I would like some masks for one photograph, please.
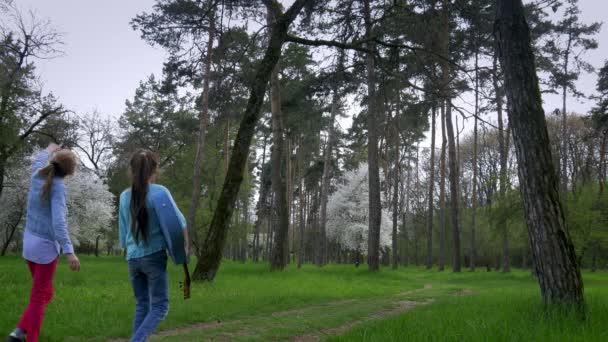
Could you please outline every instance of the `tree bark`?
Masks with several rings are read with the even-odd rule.
[[[199,114],[199,128],[194,165],[193,180],[192,190],[187,220],[188,233],[190,242],[197,256],[201,256],[199,252],[195,229],[196,214],[201,196],[201,187],[202,165],[206,132],[209,120],[209,94],[210,72],[212,60],[212,51],[215,34],[215,15],[213,10],[209,16],[208,40],[207,45],[207,52],[204,64],[204,72],[203,91],[201,97],[201,111]]]
[[[441,63],[442,75],[442,95],[445,102],[445,123],[447,131],[448,139],[449,173],[450,185],[450,199],[453,248],[452,247],[453,256],[452,260],[453,272],[461,272],[460,251],[460,238],[459,215],[459,185],[458,183],[459,177],[454,128],[452,121],[451,105],[450,100],[451,98],[449,86],[450,80],[450,66],[447,60],[449,53],[449,23],[448,0],[443,0],[442,18],[443,20],[443,29],[441,34],[443,54],[444,58]]]
[[[283,116],[281,108],[280,87],[278,74],[279,68],[277,63],[271,72],[270,85],[270,99],[272,119],[273,143],[271,153],[272,175],[272,188],[275,195],[275,201],[277,213],[277,223],[276,227],[270,266],[270,270],[282,270],[285,266],[285,261],[287,257],[287,250],[286,246],[288,237],[289,227],[289,216],[287,204],[287,191],[284,177],[282,173],[284,145],[283,129]],[[274,17],[269,7],[267,10],[267,21],[270,28],[274,23]]]
[[[568,190],[568,145],[567,122],[567,83],[562,84],[562,89],[561,132],[560,157],[561,157],[560,166],[561,166],[560,189],[563,194],[566,194]],[[569,32],[567,46],[565,52],[564,64],[562,66],[564,76],[568,75],[568,70],[570,53],[572,42],[572,34]]]
[[[478,161],[478,127],[479,105],[479,84],[478,63],[479,51],[477,46],[475,57],[475,110],[473,140],[473,159],[472,166],[473,170],[472,191],[472,209],[470,245],[469,267],[470,271],[475,271],[476,263],[476,230],[477,208],[477,193]]]
[[[399,194],[399,188],[401,172],[400,165],[400,135],[397,127],[399,126],[395,123],[394,138],[394,145],[393,147],[395,151],[394,158],[393,192],[392,202],[393,206],[392,211],[392,250],[393,254],[392,257],[392,269],[398,269],[399,262],[398,243],[398,237]],[[395,121],[399,121],[398,111],[395,117]]]
[[[298,258],[298,262],[297,267],[300,268],[304,262],[304,249],[305,243],[304,245],[305,229],[305,209],[306,209],[305,205],[306,197],[304,191],[305,180],[302,175],[301,180],[299,205],[300,209],[299,218],[299,241]]]
[[[267,140],[267,136],[264,136],[264,141],[263,148],[261,169],[260,184],[260,196],[258,201],[256,217],[256,221],[254,225],[253,257],[253,261],[257,263],[259,260],[259,246],[260,228],[264,220],[264,217],[267,217],[268,209],[268,202],[267,204],[269,189],[266,180],[268,176],[265,162],[266,154]]]
[[[507,173],[508,169],[508,146],[505,140],[505,132],[503,120],[503,93],[498,81],[498,73],[497,56],[495,56],[493,63],[493,85],[495,92],[498,127],[497,131],[500,157],[499,191],[501,207],[505,206],[505,198],[508,179]],[[499,216],[498,229],[502,239],[501,265],[502,271],[506,273],[510,272],[510,261],[509,240],[507,222],[507,218],[503,209]]]
[[[332,100],[330,114],[330,121],[328,131],[328,136],[326,146],[324,153],[324,160],[322,178],[320,205],[320,245],[323,261],[318,263],[318,266],[322,266],[326,262],[327,244],[326,228],[327,216],[327,205],[329,193],[330,180],[330,173],[331,159],[333,151],[333,147],[335,142],[335,119],[340,109],[340,104],[339,83],[342,78],[342,72],[344,61],[344,51],[341,50],[339,57],[336,73],[336,77],[333,82],[332,87]]]
[[[368,134],[368,168],[369,190],[369,221],[368,244],[368,267],[370,271],[379,271],[380,235],[381,213],[380,185],[378,151],[377,121],[376,108],[375,79],[375,65],[373,53],[369,52],[366,55],[367,88],[368,94],[367,100],[368,104],[367,122]],[[365,35],[369,40],[366,44],[367,49],[371,51],[375,51],[375,45],[372,41],[371,37],[373,37],[370,4],[370,0],[363,0],[363,13],[365,24]]]
[[[432,257],[433,245],[433,221],[434,205],[433,201],[434,193],[435,171],[435,139],[436,107],[433,105],[431,116],[431,135],[430,168],[428,198],[427,227],[427,249],[426,268],[431,270],[433,263]]]
[[[280,57],[281,53],[281,48],[286,39],[288,27],[309,0],[296,0],[284,14],[279,16],[271,29],[268,46],[264,56],[258,67],[250,92],[250,96],[233,145],[229,166],[224,183],[197,265],[193,275],[193,279],[210,281],[214,279],[221,262],[222,252],[225,242],[227,225],[231,216],[243,177],[244,168],[248,158],[249,150],[264,99],[264,95],[271,73]],[[274,0],[272,3],[277,10],[281,6]]]
[[[449,102],[446,105],[446,125],[448,137],[449,172],[450,184],[450,195],[451,217],[453,248],[453,272],[461,272],[460,249],[460,238],[459,205],[459,193],[458,174],[459,176],[456,152],[456,148],[454,138],[454,132],[451,117],[451,106]]]
[[[441,155],[440,160],[440,215],[439,219],[440,223],[439,240],[439,259],[438,264],[439,271],[443,271],[445,266],[446,258],[446,223],[447,219],[446,214],[447,209],[446,206],[446,161],[447,141],[445,123],[445,102],[443,102],[441,108],[442,139]]]
[[[548,304],[565,304],[584,309],[583,284],[573,245],[566,224],[558,190],[559,185],[556,172],[552,162],[548,136],[528,26],[525,19],[522,0],[497,0],[495,30],[500,61],[505,77],[505,85],[508,101],[508,114],[518,161],[518,175],[528,229],[534,264],[544,302]]]

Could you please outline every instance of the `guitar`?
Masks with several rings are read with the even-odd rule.
[[[191,283],[190,274],[188,268],[188,264],[184,262],[183,266],[184,276],[183,289],[183,293],[184,299],[189,299],[190,297],[190,289]]]
[[[186,254],[184,233],[177,213],[181,214],[168,193],[160,192],[152,196],[151,200],[158,218],[163,236],[167,245],[168,254],[176,265],[182,265],[184,272],[184,282],[180,282],[180,286],[183,290],[184,299],[190,298],[191,282],[190,274],[188,268],[188,255]]]

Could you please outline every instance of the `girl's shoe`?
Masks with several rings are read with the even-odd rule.
[[[25,338],[22,339],[15,337],[11,335],[9,335],[5,340],[5,342],[26,342]]]

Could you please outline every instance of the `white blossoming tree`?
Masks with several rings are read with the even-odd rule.
[[[368,169],[367,164],[361,164],[357,169],[346,172],[344,176],[345,182],[338,185],[337,190],[330,196],[327,209],[328,213],[327,229],[328,239],[336,242],[348,249],[355,251],[367,251],[368,230],[369,194]],[[388,211],[383,207],[380,236],[380,241],[381,247],[389,247],[391,243],[391,238],[392,226],[389,220],[390,216]]]
[[[102,238],[106,236],[108,231],[113,228],[112,226],[115,210],[113,194],[108,190],[108,186],[93,172],[83,167],[78,170],[74,176],[67,178],[66,185],[68,190],[67,199],[69,229],[73,243],[77,245],[81,243],[94,244],[98,235]]]
[[[5,175],[4,190],[0,197],[0,206],[3,210],[0,210],[0,241],[2,242],[0,254],[4,255],[20,229],[23,225],[25,218],[25,209],[27,198],[29,183],[29,177],[25,177],[24,170],[32,165],[29,161],[25,160],[8,168]]]
[[[74,175],[66,178],[68,217],[68,224],[72,242],[77,246],[84,244],[93,245],[97,242],[104,241],[113,224],[115,212],[114,197],[108,188],[96,174],[81,166]],[[0,241],[2,241],[2,251],[4,252],[11,242],[16,241],[15,236],[19,236],[18,232],[22,231],[25,220],[25,208],[31,173],[31,159],[30,157],[9,170],[7,177],[8,185],[0,198],[0,204],[3,209],[0,214]]]

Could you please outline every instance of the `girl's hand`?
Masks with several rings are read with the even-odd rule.
[[[70,269],[73,271],[79,271],[80,269],[80,262],[78,258],[75,254],[67,254],[67,257]]]
[[[49,153],[53,153],[61,149],[61,146],[57,144],[53,143],[50,143],[47,148],[47,150]]]

